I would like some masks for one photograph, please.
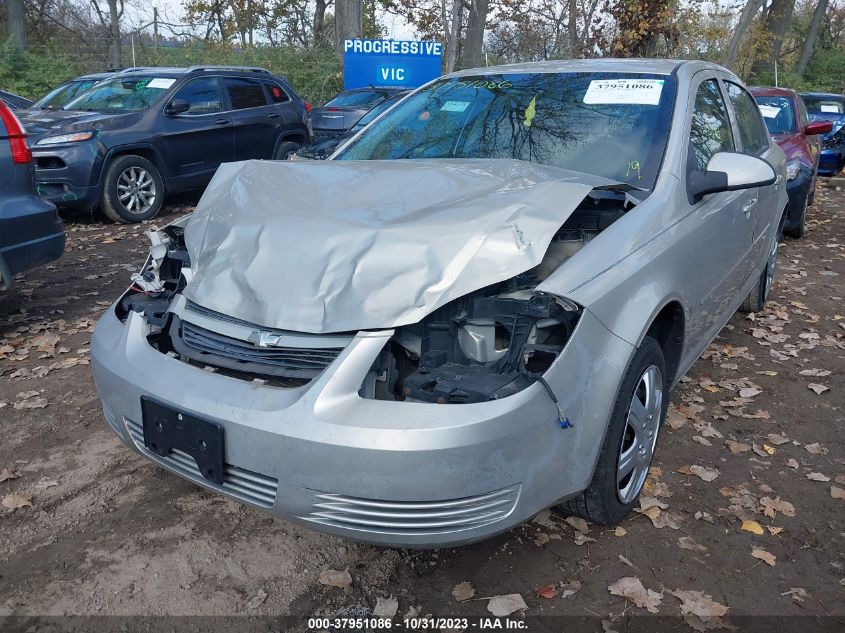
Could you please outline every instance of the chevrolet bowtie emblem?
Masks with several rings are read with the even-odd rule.
[[[249,341],[260,347],[269,347],[278,346],[282,340],[282,336],[283,335],[267,331],[253,331],[248,338]]]

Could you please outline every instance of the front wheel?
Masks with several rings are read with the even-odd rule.
[[[621,382],[597,465],[590,485],[583,493],[561,505],[560,509],[566,514],[579,516],[593,523],[608,525],[617,523],[633,509],[645,483],[653,457],[659,432],[668,407],[669,398],[664,357],[659,343],[653,338],[646,336],[629,364]]]
[[[807,207],[812,204],[809,194],[802,206],[794,214],[795,217],[790,219],[793,223],[792,228],[783,230],[783,234],[794,239],[799,239],[804,237],[806,231],[805,227],[805,223]]]
[[[164,199],[164,186],[159,171],[151,161],[136,155],[124,155],[116,158],[109,165],[105,175],[103,196],[101,206],[103,213],[112,221],[122,223],[136,223],[151,219],[159,213]]]
[[[296,152],[300,147],[298,143],[290,141],[283,141],[277,144],[274,154],[274,160],[288,160],[290,156]]]

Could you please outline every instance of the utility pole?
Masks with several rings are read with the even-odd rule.
[[[159,41],[158,18],[158,11],[157,7],[153,7],[153,19],[154,41],[154,47],[157,51]]]

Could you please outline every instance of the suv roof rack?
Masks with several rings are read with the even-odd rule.
[[[242,71],[247,72],[254,72],[268,74],[272,74],[269,70],[259,67],[224,65],[196,65],[188,68],[186,72],[213,70]]]

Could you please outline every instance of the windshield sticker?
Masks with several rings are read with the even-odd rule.
[[[761,104],[757,106],[765,118],[776,118],[781,111],[781,108],[774,106]]]
[[[820,104],[820,112],[831,113],[839,113],[840,109],[838,105],[834,104]]]
[[[536,94],[530,102],[528,106],[525,111],[524,120],[524,127],[530,128],[536,113]]]
[[[651,79],[613,79],[611,80],[592,80],[584,96],[583,103],[593,105],[626,104],[658,105],[665,80]]]
[[[146,88],[168,89],[175,83],[175,79],[169,78],[154,78],[147,84]]]
[[[441,111],[452,112],[464,112],[467,108],[469,106],[469,102],[465,101],[453,101],[449,100],[451,101],[446,101],[440,109]]]

